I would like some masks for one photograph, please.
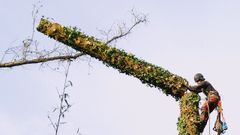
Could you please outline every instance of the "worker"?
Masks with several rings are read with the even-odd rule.
[[[194,80],[196,83],[196,85],[192,86],[187,86],[187,87],[190,91],[198,93],[203,92],[206,96],[207,97],[205,102],[203,104],[201,108],[200,121],[199,125],[198,126],[198,131],[202,133],[207,123],[209,116],[209,115],[218,105],[221,99],[218,92],[217,91],[209,82],[205,80],[204,76],[200,73],[198,73],[194,76]]]

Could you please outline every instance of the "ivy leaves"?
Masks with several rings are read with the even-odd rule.
[[[197,129],[197,123],[198,123],[200,119],[199,118],[198,106],[199,106],[200,97],[198,94],[190,92],[191,93],[187,93],[181,98],[180,103],[180,114],[181,114],[179,118],[178,117],[178,122],[177,124],[179,132],[179,135],[199,135],[199,133]]]
[[[127,53],[123,50],[117,49],[118,48],[108,46],[104,43],[97,40],[96,38],[88,36],[75,27],[65,27],[57,23],[53,23],[47,20],[42,18],[37,28],[37,30],[60,42],[61,42],[77,50],[85,53],[101,61],[106,65],[117,69],[119,72],[136,77],[143,83],[149,85],[147,86],[156,87],[162,90],[166,95],[170,95],[177,100],[185,94],[186,90],[185,86],[189,83],[185,79],[170,72],[166,70],[161,67],[154,65],[143,60],[139,59],[132,54]]]

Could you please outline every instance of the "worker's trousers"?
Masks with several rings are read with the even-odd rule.
[[[218,105],[219,100],[220,102],[220,96],[219,98],[218,94],[209,94],[207,99],[203,104],[201,108],[200,120],[199,131],[202,132],[203,132],[204,129],[207,123],[209,116],[209,115]]]

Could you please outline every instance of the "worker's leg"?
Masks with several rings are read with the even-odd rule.
[[[199,132],[201,132],[202,133],[204,129],[205,126],[203,125],[206,125],[208,118],[208,103],[209,102],[205,101],[202,106],[201,109],[200,119]]]
[[[204,102],[203,106],[201,108],[200,120],[199,131],[202,132],[203,132],[204,129],[207,123],[209,117],[208,113],[210,113],[216,108],[218,104],[219,98],[218,96],[213,95],[211,96],[210,96],[208,100]],[[208,110],[210,108],[209,112]],[[207,107],[209,106],[209,108]]]

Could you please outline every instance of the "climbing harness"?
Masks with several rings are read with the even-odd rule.
[[[219,101],[217,111],[218,109],[218,113],[216,121],[214,125],[214,126],[213,130],[217,132],[218,134],[219,135],[224,134],[228,128],[227,124],[223,115],[222,106],[221,101]]]
[[[223,115],[223,112],[221,100],[219,100],[217,104],[217,109],[216,107],[217,113],[217,118],[215,122],[213,130],[217,132],[218,135],[224,134],[228,128],[227,124]],[[210,105],[209,105],[211,98],[210,100],[210,95],[209,95],[207,99],[207,105],[206,103],[207,107],[208,118],[209,128],[209,133],[207,134],[211,135],[211,127],[210,112]],[[208,94],[213,94],[214,93],[210,93]]]
[[[220,102],[219,101],[220,110],[222,121],[222,128],[221,126],[222,130],[222,131],[220,132],[225,133],[228,128],[227,124],[223,115],[222,103]]]

